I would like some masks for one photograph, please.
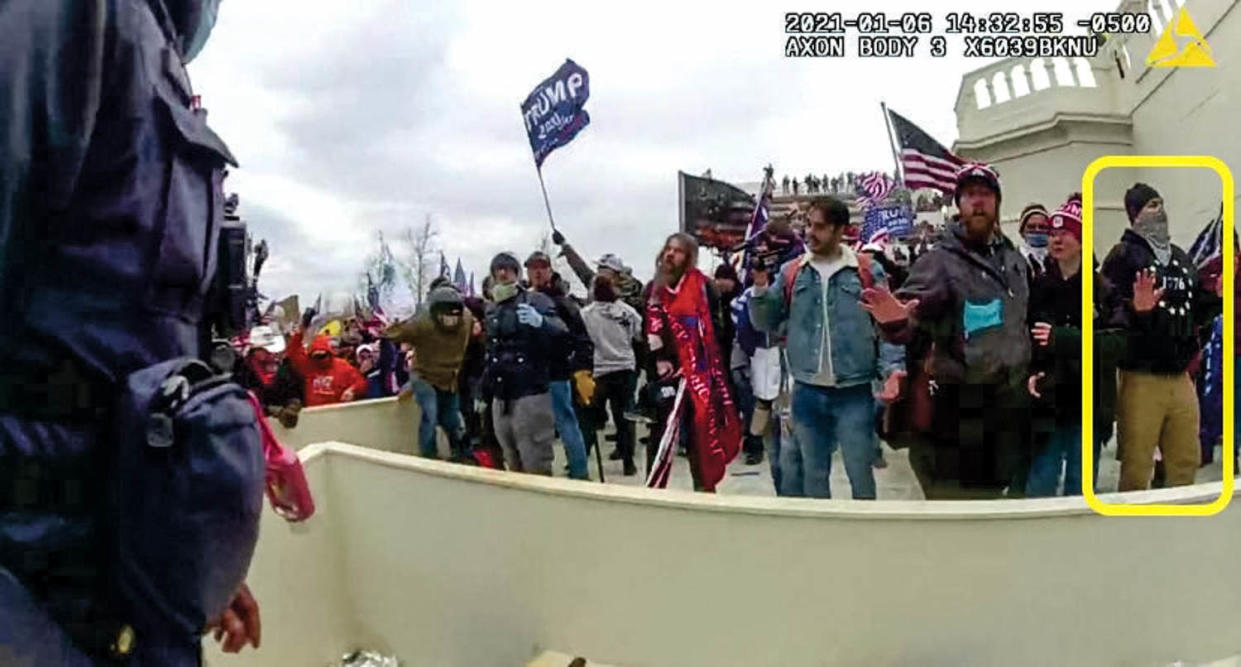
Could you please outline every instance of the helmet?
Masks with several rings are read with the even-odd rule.
[[[516,256],[510,252],[502,252],[494,257],[489,268],[489,274],[494,275],[496,270],[503,268],[507,268],[511,270],[516,274],[520,274],[521,270],[521,265]]]
[[[433,289],[428,295],[427,303],[430,310],[433,315],[456,312],[459,313],[464,309],[464,302],[460,292],[454,287],[446,285]]]

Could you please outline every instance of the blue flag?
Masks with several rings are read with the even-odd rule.
[[[866,212],[859,240],[863,245],[886,237],[895,238],[905,237],[912,233],[913,224],[911,216],[905,207],[900,205],[884,207],[871,206]]]
[[[453,282],[460,292],[465,295],[466,289],[466,277],[460,257],[457,261],[453,277]]]
[[[539,84],[521,105],[522,113],[536,164],[541,167],[543,161],[553,150],[570,142],[590,121],[589,115],[583,108],[589,97],[589,75],[585,70],[568,58],[563,65],[550,77]]]

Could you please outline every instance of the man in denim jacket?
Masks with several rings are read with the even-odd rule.
[[[813,201],[808,214],[807,244],[811,252],[785,266],[773,282],[766,273],[756,273],[754,293],[750,303],[751,322],[759,329],[774,333],[787,321],[787,355],[795,384],[792,396],[793,427],[806,470],[782,470],[783,495],[830,498],[830,469],[832,455],[837,446],[841,448],[854,499],[876,499],[873,471],[874,399],[871,382],[877,378],[885,380],[880,398],[886,402],[897,398],[904,369],[904,348],[880,341],[870,315],[861,306],[862,285],[885,280],[881,266],[863,261],[841,241],[849,221],[849,209],[839,200],[828,196]],[[871,272],[864,282],[861,271]]]

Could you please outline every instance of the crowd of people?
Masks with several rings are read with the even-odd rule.
[[[830,177],[826,174],[821,175],[809,174],[800,178],[794,176],[784,175],[780,181],[780,191],[782,195],[817,194],[850,194],[854,192],[861,175],[853,172],[846,172],[834,177]]]
[[[1102,263],[1094,258],[1094,408],[1092,424],[1082,424],[1081,198],[1077,193],[1052,209],[1033,203],[1023,209],[1015,241],[999,229],[1000,179],[988,165],[969,164],[957,174],[956,214],[936,238],[923,226],[903,245],[861,244],[844,201],[827,195],[811,202],[804,230],[776,218],[750,243],[740,264],[724,262],[710,278],[698,270],[698,246],[692,235],[672,234],[657,257],[655,279],[644,286],[620,257],[608,253],[589,263],[558,231],[552,238],[588,297],[578,299],[547,253],[495,256],[480,298],[466,297],[446,279],[438,279],[415,316],[391,325],[365,313],[345,322],[338,337],[316,332],[306,349],[304,327],[285,339],[264,326],[253,331],[238,376],[286,426],[295,423],[300,407],[395,395],[416,400],[422,412],[416,432],[421,456],[438,457],[439,431],[448,440],[450,460],[551,476],[557,441],[563,446],[569,478],[591,479],[589,457],[606,431],[626,477],[639,473],[637,446],[645,442],[648,477],[670,426],[698,490],[713,491],[734,457],[743,452],[747,466],[768,461],[777,495],[829,498],[832,457],[839,449],[854,499],[876,499],[875,469],[887,466],[881,441],[905,449],[927,499],[1039,496],[1082,493],[1081,429],[1093,438],[1096,479],[1102,446],[1117,436],[1121,491],[1190,484],[1219,441],[1218,394],[1199,370],[1219,360],[1220,277],[1217,270],[1201,275],[1185,252],[1170,242],[1162,199],[1149,185],[1137,184],[1124,197],[1132,226]]]

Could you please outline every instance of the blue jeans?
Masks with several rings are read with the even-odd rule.
[[[790,479],[790,470],[782,469],[782,482],[789,495],[802,495],[815,498],[830,498],[831,457],[838,446],[841,450],[854,499],[876,499],[876,487],[872,466],[874,459],[874,399],[869,382],[843,388],[814,386],[797,382],[792,395],[793,429],[804,466],[801,493],[797,493],[795,479]]]
[[[460,414],[459,397],[457,393],[440,390],[421,380],[414,380],[412,390],[421,411],[421,418],[419,426],[419,446],[421,457],[438,459],[438,448],[436,436],[436,425],[442,427],[450,442],[450,447],[454,456],[464,454],[460,450],[464,429]]]
[[[782,441],[783,419],[778,412],[773,411],[771,429],[764,439],[774,487],[777,495],[782,495],[783,469],[781,460],[782,452]]]
[[[1081,426],[1075,423],[1057,426],[1044,445],[1035,449],[1026,486],[1026,497],[1049,497],[1058,495],[1062,467],[1064,472],[1064,496],[1082,495],[1083,491],[1081,476],[1082,457],[1081,440]],[[1097,426],[1094,430],[1092,486],[1096,484],[1101,449],[1105,440],[1110,438],[1110,429]]]
[[[574,407],[573,390],[570,381],[552,381],[549,386],[552,399],[556,427],[564,446],[572,479],[589,480],[585,444]]]

